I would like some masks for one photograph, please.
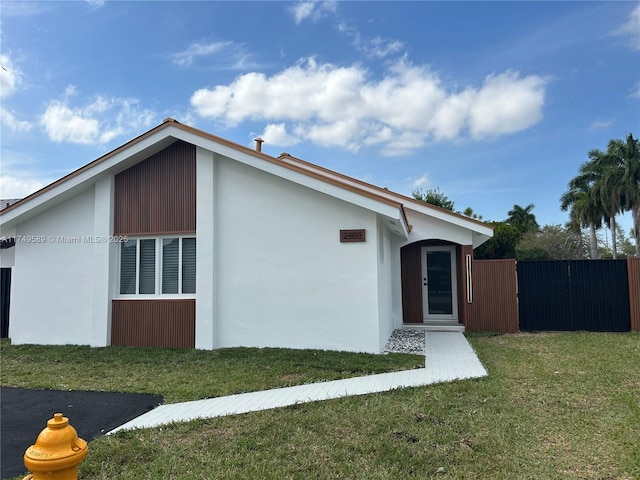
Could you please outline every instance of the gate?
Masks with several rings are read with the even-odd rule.
[[[519,261],[517,266],[520,331],[557,330],[574,331],[578,330],[618,332],[631,330],[629,292],[626,260],[601,260],[597,261],[565,260],[556,261]]]
[[[475,331],[487,331],[505,333],[513,333],[518,332],[518,307],[516,273],[516,259],[474,260],[472,264],[472,282],[470,312],[469,318],[465,323],[465,330],[470,332]]]

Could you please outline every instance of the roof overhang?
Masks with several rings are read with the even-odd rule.
[[[167,147],[176,141],[181,140],[215,153],[299,184],[380,214],[388,220],[390,231],[407,239],[410,228],[407,222],[402,203],[395,199],[385,197],[338,179],[330,178],[320,172],[315,172],[296,164],[284,162],[276,158],[168,119],[164,123],[32,194],[0,212],[0,225],[4,231],[13,230],[19,224],[69,199],[93,185],[99,176],[117,174]]]
[[[412,228],[407,218],[407,211],[447,223],[472,232],[474,248],[492,236],[493,229],[488,225],[470,218],[436,207],[324,168],[283,153],[277,158],[180,123],[172,119],[166,119],[163,123],[145,133],[12,205],[0,211],[0,225],[4,231],[10,231],[23,222],[91,187],[100,176],[112,174],[117,174],[180,140],[277,176],[377,213],[385,219],[385,225],[395,234],[407,240]]]

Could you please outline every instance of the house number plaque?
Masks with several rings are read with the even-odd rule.
[[[361,242],[366,242],[365,233],[365,229],[352,229],[350,230],[340,230],[340,243]]]

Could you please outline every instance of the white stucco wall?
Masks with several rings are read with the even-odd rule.
[[[217,330],[216,347],[240,346],[311,348],[379,352],[378,307],[377,215],[370,211],[219,156],[215,170],[216,234],[216,300],[215,311]],[[366,243],[339,243],[339,230],[366,228]]]
[[[428,239],[437,239],[444,240],[463,245],[473,245],[473,232],[466,228],[435,218],[422,215],[410,209],[406,209],[407,218],[409,223],[414,226],[409,235],[409,239],[405,240],[402,244],[402,246],[421,240]]]
[[[212,151],[197,147],[196,152],[196,200],[197,204],[196,213],[196,257],[197,261],[196,274],[196,304],[195,347],[201,349],[212,349],[216,347],[217,330],[216,321],[216,290],[215,286],[216,272],[215,256],[216,246],[215,238],[216,230],[216,188],[215,183],[217,162]]]
[[[9,268],[14,266],[15,260],[15,248],[13,247],[4,249],[0,249],[0,268]]]
[[[395,321],[392,307],[393,281],[391,264],[392,260],[391,253],[391,235],[388,229],[384,225],[384,221],[378,221],[379,228],[377,237],[378,249],[378,289],[379,351],[385,346],[395,326]]]
[[[111,323],[112,299],[116,293],[119,267],[119,244],[113,240],[114,196],[114,176],[106,174],[97,179],[94,190],[93,241],[92,248],[93,252],[92,273],[93,279],[91,327],[91,346],[106,346],[111,344]]]
[[[391,261],[391,278],[392,300],[392,317],[394,321],[394,328],[402,328],[403,323],[402,300],[401,269],[401,260],[400,249],[403,242],[402,240],[396,237],[391,237],[391,243],[390,253]]]
[[[94,231],[94,188],[92,187],[75,197],[16,227],[17,243],[15,249],[15,265],[13,269],[9,335],[14,344],[34,343],[41,344],[92,344],[92,309],[94,262],[94,247],[92,243],[75,242],[76,238],[81,239],[85,236],[92,236]]]

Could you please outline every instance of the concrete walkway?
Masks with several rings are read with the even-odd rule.
[[[154,427],[171,423],[272,409],[297,404],[351,396],[383,392],[404,387],[414,387],[449,381],[482,377],[488,374],[462,333],[456,332],[426,332],[426,349],[425,368],[388,373],[267,390],[187,402],[162,405],[109,432],[113,433],[120,430]]]

